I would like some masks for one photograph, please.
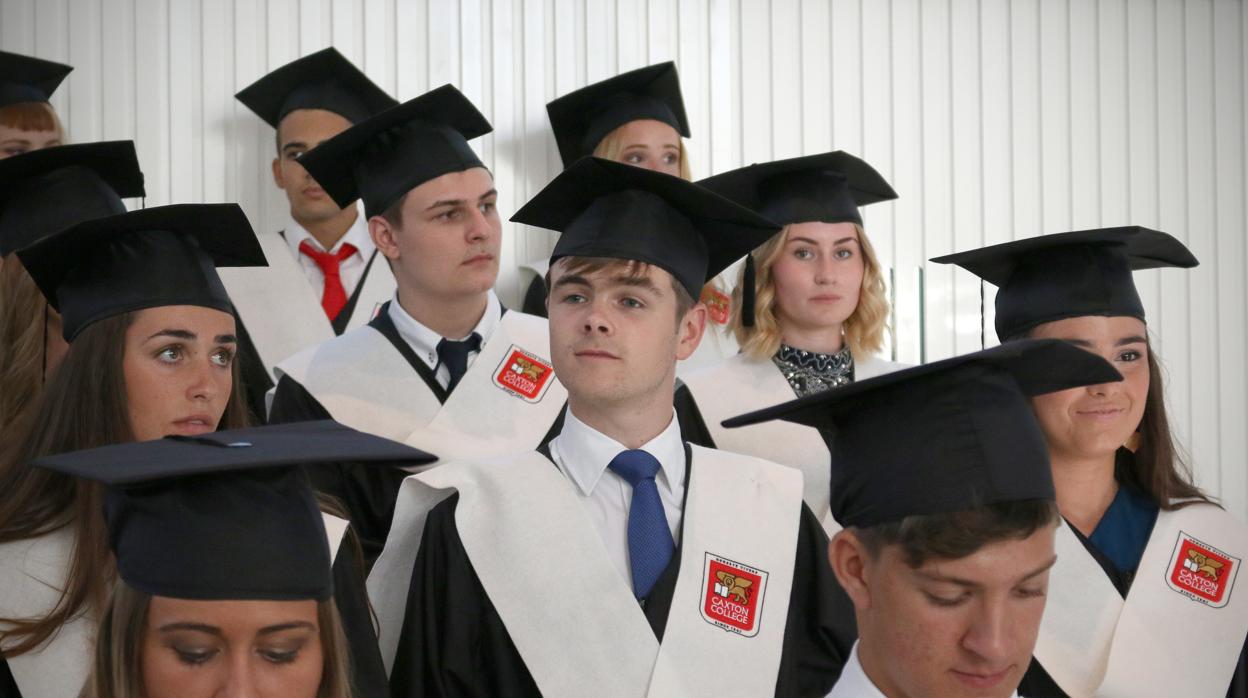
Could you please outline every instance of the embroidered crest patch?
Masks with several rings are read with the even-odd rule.
[[[767,572],[707,552],[705,558],[704,583],[702,592],[701,615],[707,622],[724,630],[753,638],[759,631],[761,614],[768,576]]]
[[[1217,608],[1226,606],[1229,601],[1230,594],[1241,560],[1217,548],[1202,542],[1181,531],[1168,570],[1167,583],[1170,588],[1198,602]]]
[[[513,344],[494,374],[493,382],[496,386],[513,395],[531,403],[538,403],[549,388],[554,371],[550,363]]]
[[[731,319],[731,296],[708,286],[704,288],[700,300],[708,308],[708,316],[712,322],[725,326]]]

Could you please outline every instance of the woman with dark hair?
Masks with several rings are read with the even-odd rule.
[[[99,448],[40,459],[33,466],[101,487],[104,500],[104,515],[119,577],[102,612],[87,695],[96,698],[206,698],[224,694],[266,698],[348,698],[367,695],[353,690],[343,626],[333,600],[334,576],[330,566],[343,530],[327,526],[301,465],[350,458],[375,464],[419,463],[433,459],[428,454],[327,421],[217,432],[197,439],[164,439]]]
[[[247,410],[237,385],[235,318],[215,266],[253,266],[265,263],[246,218],[235,204],[166,206],[90,220],[21,248],[17,255],[51,304],[63,316],[63,334],[71,348],[32,408],[0,435],[0,577],[0,648],[23,696],[76,696],[85,680],[93,632],[116,576],[100,512],[102,488],[29,466],[37,458],[87,448],[155,439],[171,434],[194,437],[220,429],[246,426]],[[338,564],[340,610],[347,616],[357,674],[376,679],[380,664],[358,568]]]
[[[830,535],[839,529],[829,511],[829,450],[817,429],[784,421],[771,421],[739,429],[724,429],[720,423],[733,416],[904,368],[881,356],[890,308],[886,292],[885,275],[864,228],[860,206],[897,198],[889,183],[865,161],[841,151],[748,166],[699,181],[699,185],[755,211],[784,228],[749,255],[733,294],[731,327],[742,352],[713,366],[688,374],[676,394],[676,410],[688,439],[700,445],[761,457],[803,471],[805,500]]]
[[[7,260],[0,273],[0,433],[33,403],[69,346],[62,337],[61,315],[49,305],[14,253],[52,233],[92,219],[126,212],[121,198],[142,197],[145,193],[134,144],[130,140],[65,146],[32,152],[0,161],[0,258]]]
[[[1033,397],[1032,405],[1048,445],[1059,510],[1066,522],[1057,537],[1058,559],[1033,664],[1019,690],[1023,695],[1222,695],[1248,696],[1248,671],[1243,652],[1248,623],[1248,599],[1230,594],[1240,561],[1248,551],[1248,528],[1211,501],[1196,485],[1176,446],[1167,418],[1160,364],[1152,348],[1132,270],[1160,267],[1195,267],[1198,262],[1188,249],[1171,235],[1134,226],[1073,232],[1011,242],[938,258],[934,262],[957,264],[997,286],[995,330],[1003,343],[1033,337],[1065,340],[1109,360],[1125,380]],[[1199,628],[1202,640],[1178,628]]]

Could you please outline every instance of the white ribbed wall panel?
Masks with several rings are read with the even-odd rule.
[[[1248,244],[1248,140],[1246,130],[1248,8],[1237,0],[0,0],[0,48],[69,62],[77,68],[54,99],[74,142],[133,137],[148,179],[148,205],[192,201],[239,201],[259,228],[278,227],[285,200],[271,183],[272,131],[231,98],[233,93],[273,67],[332,44],[402,100],[448,81],[457,84],[496,126],[477,146],[496,176],[504,215],[513,211],[555,174],[560,166],[545,117],[544,102],[579,86],[659,60],[678,61],[694,134],[689,146],[696,177],[748,163],[839,148],[862,155],[892,180],[902,199],[868,209],[868,234],[894,272],[898,358],[913,362],[973,350],[993,334],[989,288],[986,332],[980,321],[980,285],[968,273],[924,262],[928,257],[995,242],[1072,229],[1133,223],[1157,227],[1185,240],[1204,264],[1190,273],[1168,270],[1139,274],[1158,352],[1167,366],[1173,422],[1194,463],[1199,481],[1242,517],[1248,514]],[[554,236],[507,225],[501,293],[513,303],[521,293],[517,264],[546,254]]]

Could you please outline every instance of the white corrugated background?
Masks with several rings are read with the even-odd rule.
[[[1046,232],[1132,223],[1158,227],[1185,240],[1204,264],[1195,271],[1142,272],[1140,280],[1159,354],[1167,365],[1173,418],[1201,481],[1242,517],[1248,514],[1248,346],[1246,121],[1248,9],[1234,0],[0,0],[0,47],[71,63],[77,68],[54,100],[75,142],[133,137],[148,179],[148,205],[192,201],[239,201],[258,227],[276,228],[285,201],[271,183],[272,132],[231,97],[235,91],[290,59],[332,44],[402,100],[449,81],[460,87],[492,121],[496,130],[478,146],[496,176],[505,215],[542,186],[559,168],[543,103],[580,85],[656,61],[678,61],[694,135],[689,145],[696,177],[748,163],[839,148],[862,155],[889,177],[903,198],[868,210],[868,233],[896,276],[898,358],[932,360],[980,347],[980,286],[970,275],[923,261],[943,253]],[[543,256],[552,242],[550,234],[509,228],[500,291],[513,303],[521,292],[516,264]]]

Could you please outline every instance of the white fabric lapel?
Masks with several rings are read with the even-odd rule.
[[[373,258],[367,274],[361,282],[356,303],[353,308],[352,314],[344,331],[349,331],[367,325],[377,314],[384,303],[395,297],[396,282],[386,257],[378,250]]]
[[[438,455],[441,461],[474,460],[535,449],[557,418],[567,398],[567,393],[556,377],[550,359],[548,322],[539,317],[511,311],[505,314],[453,392],[431,420],[415,428],[405,439],[408,444]]]

